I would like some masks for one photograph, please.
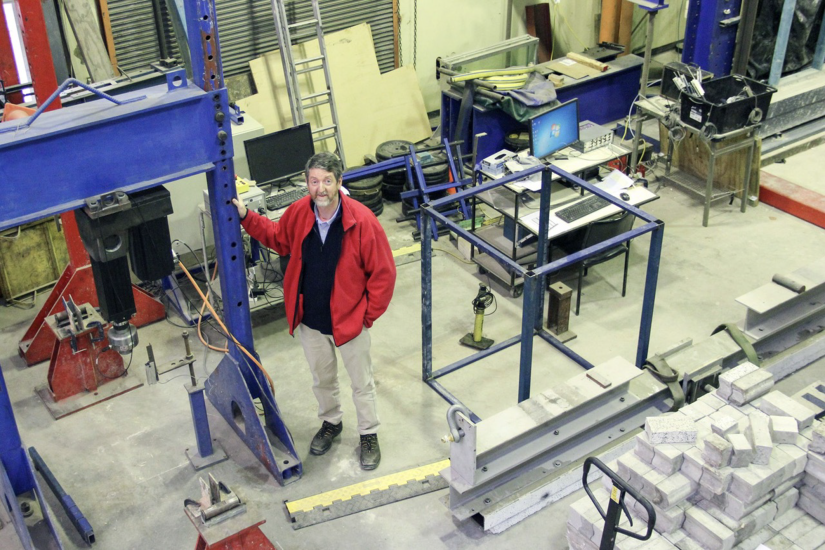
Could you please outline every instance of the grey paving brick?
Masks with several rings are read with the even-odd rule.
[[[703,402],[699,400],[691,404],[682,407],[679,411],[680,412],[692,420],[697,421],[712,414],[717,410]]]
[[[753,464],[749,467],[732,469],[732,479],[730,485],[730,491],[734,496],[747,503],[751,503],[773,490],[790,478],[795,466],[795,459],[780,449],[774,449],[768,465],[761,465]]]
[[[800,494],[797,506],[816,519],[821,523],[825,523],[825,502],[818,499],[816,497],[807,487],[803,485],[799,489]]]
[[[731,467],[736,468],[746,467],[752,462],[754,455],[754,451],[745,435],[741,434],[729,434],[727,438],[732,448],[731,463]]]
[[[591,540],[590,538],[584,536],[568,523],[567,528],[567,540],[570,550],[599,550],[599,545]]]
[[[685,511],[690,505],[686,503],[674,506],[668,509],[664,509],[651,502],[655,512],[656,520],[654,528],[661,534],[672,533],[680,529],[684,521]],[[647,512],[640,503],[634,501],[633,506],[633,513],[646,522],[648,521],[648,517]]]
[[[774,443],[781,443],[796,444],[797,439],[799,434],[797,421],[793,418],[788,416],[783,416],[769,415],[770,422],[771,438]]]
[[[684,459],[683,452],[691,447],[691,444],[661,444],[654,447],[654,456],[651,463],[652,467],[664,475],[668,476],[678,472]]]
[[[777,505],[776,518],[779,518],[796,506],[799,496],[799,491],[795,488],[790,488],[790,489],[781,494],[773,497],[772,500]]]
[[[712,423],[712,432],[723,437],[729,434],[738,433],[739,429],[739,425],[738,422],[728,415],[718,412],[710,416]]]
[[[706,463],[703,467],[703,473],[699,483],[703,487],[710,491],[713,495],[720,495],[729,489],[732,481],[732,475],[734,471],[732,467],[715,468]]]
[[[680,473],[675,473],[655,485],[655,493],[652,502],[664,509],[668,509],[682,502],[691,494],[696,491],[698,485],[686,476]]]
[[[768,393],[774,384],[774,379],[772,374],[763,368],[740,378],[732,383],[732,389],[729,401],[734,404],[741,406],[751,401]]]
[[[781,534],[777,534],[768,541],[764,543],[764,547],[770,550],[802,550],[791,541],[782,535]]]
[[[783,444],[775,445],[775,448],[780,450],[790,456],[793,461],[793,467],[789,476],[788,477],[793,477],[801,474],[805,471],[808,460],[808,453],[801,449],[795,445]]]
[[[806,473],[803,479],[803,483],[811,492],[817,498],[825,503],[825,484],[809,474]]]
[[[730,397],[732,390],[732,384],[737,380],[751,373],[759,370],[759,367],[749,362],[745,362],[719,376],[719,387],[716,393],[717,397],[726,400]]]
[[[772,391],[761,398],[758,406],[762,412],[771,415],[790,416],[796,419],[798,423],[798,428],[800,431],[810,426],[813,422],[815,413],[812,409],[778,391]]]
[[[777,515],[776,519],[769,524],[769,527],[776,532],[779,532],[787,526],[806,514],[806,512],[798,507],[796,507],[791,509],[783,515]]]
[[[684,417],[680,417],[676,415],[669,416],[651,417],[646,419],[645,426],[645,430],[649,440],[652,445],[657,445],[663,443],[691,443],[695,441],[697,433],[697,429],[694,422]]]
[[[820,422],[816,428],[811,432],[811,445],[809,446],[809,450],[819,454],[825,454],[825,424]]]
[[[733,547],[735,539],[733,532],[703,510],[696,506],[686,510],[686,514],[683,529],[703,547],[713,550],[729,550]]]
[[[717,468],[727,467],[730,462],[732,451],[732,445],[723,437],[714,433],[704,439],[704,447],[702,456],[707,465]]]
[[[805,537],[810,532],[816,528],[823,525],[810,515],[804,515],[791,523],[781,530],[781,534],[793,542],[799,545],[799,541]]]
[[[771,529],[767,527],[758,531],[746,539],[740,542],[737,546],[737,550],[756,550],[759,546],[775,536],[777,534]]]
[[[634,452],[630,452],[623,455],[617,459],[617,474],[621,477],[632,487],[638,491],[642,491],[644,484],[644,476],[648,474],[652,469],[650,465],[643,462],[637,458]]]
[[[810,528],[797,539],[792,539],[794,543],[804,550],[814,550],[820,547],[825,541],[825,525],[824,525],[816,521],[816,525]]]
[[[805,469],[806,472],[823,483],[825,483],[825,456],[811,451],[809,450],[807,454],[807,463]]]
[[[754,450],[754,457],[752,463],[760,465],[766,465],[769,463],[773,447],[772,441],[770,435],[769,422],[767,417],[750,414],[748,427],[745,431],[745,434]]]
[[[644,462],[650,464],[654,457],[654,446],[650,443],[646,433],[641,431],[636,437],[634,451],[637,457]]]
[[[701,456],[702,452],[699,448],[693,447],[683,453],[683,460],[680,471],[690,479],[695,482],[700,482],[703,472],[704,461]]]

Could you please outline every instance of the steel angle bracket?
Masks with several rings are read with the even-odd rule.
[[[272,393],[261,373],[253,370],[247,362],[240,363],[227,353],[205,383],[206,391],[210,401],[230,426],[267,469],[282,485],[299,479],[302,473],[302,464],[298,458],[291,435],[283,421]],[[264,421],[261,420],[253,399],[259,399],[264,409]]]
[[[489,451],[478,453],[476,442],[479,435],[489,443],[491,434],[482,434],[485,420],[475,424],[457,413],[458,427],[465,432],[460,442],[451,444],[451,467],[441,472],[450,482],[449,507],[454,517],[460,521],[476,517],[486,530],[495,529],[496,525],[526,511],[518,506],[535,505],[536,501],[546,505],[562,498],[580,486],[581,473],[570,474],[571,470],[577,471],[585,458],[608,448],[644,423],[646,417],[668,411],[672,400],[668,389],[648,372],[643,372],[622,389],[604,394],[570,410],[557,418],[549,418],[527,434],[503,435],[504,439]],[[529,496],[530,492],[540,492],[536,499]],[[512,408],[523,408],[523,403]]]

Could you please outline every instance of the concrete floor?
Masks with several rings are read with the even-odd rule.
[[[825,180],[821,176],[822,159],[825,152],[825,143],[797,154],[786,162],[772,164],[764,167],[763,171],[784,179],[790,182],[825,196]]]
[[[344,435],[324,457],[310,456],[307,447],[319,424],[308,371],[299,342],[288,335],[282,306],[253,312],[256,346],[276,386],[276,398],[304,462],[304,478],[281,488],[234,435],[222,418],[210,408],[211,429],[231,459],[208,470],[260,509],[268,522],[261,528],[278,547],[287,549],[486,548],[566,548],[564,525],[569,504],[581,495],[572,495],[498,535],[486,535],[475,522],[455,523],[444,503],[444,490],[296,531],[287,523],[284,502],[447,458],[449,448],[439,440],[447,431],[445,402],[421,381],[420,264],[412,260],[400,266],[394,301],[372,331],[381,425],[382,465],[369,474],[359,469],[353,404],[344,390]],[[35,446],[94,527],[98,549],[180,549],[193,547],[197,534],[182,510],[183,499],[199,495],[198,474],[190,466],[183,452],[194,440],[183,376],[166,375],[160,384],[142,388],[55,422],[32,389],[46,380],[47,363],[28,368],[17,354],[17,344],[35,312],[6,307],[0,316],[0,360],[25,446]],[[714,204],[709,228],[701,227],[701,203],[674,188],[664,188],[646,209],[666,223],[650,352],[655,352],[686,338],[703,339],[721,322],[739,320],[745,314],[734,298],[769,281],[774,273],[793,270],[825,254],[825,232],[764,204],[741,215],[737,205]],[[581,315],[570,322],[578,337],[569,346],[595,364],[618,355],[634,360],[649,239],[643,237],[633,244],[627,296],[621,299],[621,260],[598,266],[586,277]],[[481,280],[475,268],[440,250],[433,261],[435,368],[446,365],[469,352],[456,343],[472,326],[471,301]],[[517,403],[518,350],[512,349],[442,379],[444,385],[483,418]],[[182,357],[180,329],[161,321],[140,331],[141,346],[135,351],[132,368],[140,374],[147,359],[145,345],[151,343],[159,365]],[[541,391],[579,371],[577,367],[537,340],[533,376],[533,391]],[[499,308],[485,320],[485,335],[499,341],[519,332],[521,304],[496,286]],[[381,218],[394,249],[413,243],[410,224],[394,222],[400,208],[388,204]],[[53,498],[49,499],[66,548],[85,548]],[[220,356],[196,344],[197,370],[203,376],[215,367]],[[821,362],[806,371],[806,378],[825,379],[825,364]],[[444,238],[435,247],[456,253]],[[793,168],[795,156],[784,167]]]

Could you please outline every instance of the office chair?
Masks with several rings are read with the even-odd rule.
[[[579,251],[624,233],[630,231],[635,220],[635,216],[626,211],[611,218],[591,222],[585,230]],[[583,278],[587,273],[588,268],[603,263],[623,254],[625,255],[622,292],[622,298],[626,293],[626,288],[630,246],[630,240],[607,250],[596,256],[586,259],[579,263],[578,270],[577,297],[575,315],[579,316]]]

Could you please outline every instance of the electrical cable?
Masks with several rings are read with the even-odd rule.
[[[211,284],[207,289],[207,293],[204,301],[199,311],[199,315],[197,325],[197,335],[201,342],[210,350],[225,353],[229,352],[228,347],[224,348],[219,348],[211,345],[203,338],[201,326],[204,313],[211,291]],[[218,272],[218,263],[216,260],[211,279],[213,282]]]
[[[215,319],[227,335],[243,354],[251,359],[265,377],[273,393],[274,393],[274,384],[270,376],[259,362],[230,332],[218,316],[211,304],[201,290],[197,285],[193,277],[182,262],[179,265],[195,288],[203,301],[204,301]]]

